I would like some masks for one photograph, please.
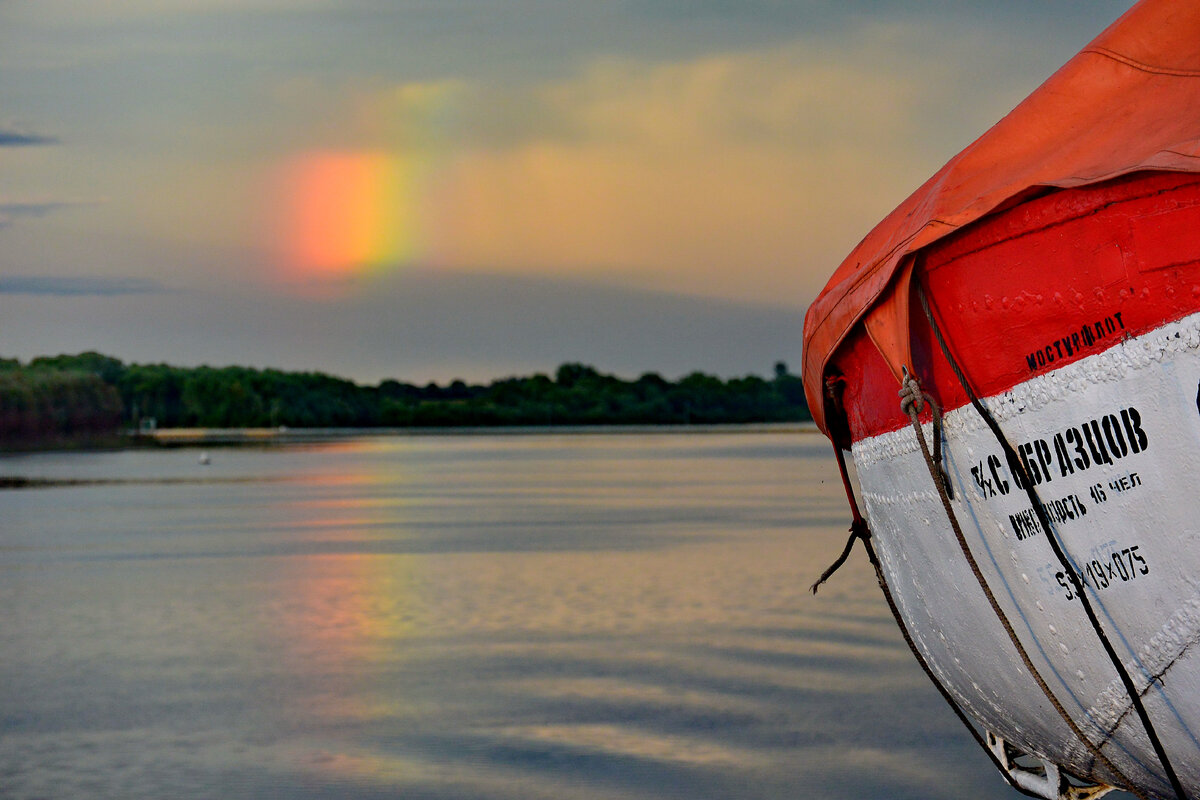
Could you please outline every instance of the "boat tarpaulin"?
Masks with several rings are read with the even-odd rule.
[[[973,222],[1048,189],[1084,186],[1142,170],[1200,172],[1200,4],[1175,0],[1144,0],[1114,23],[991,129],[962,151],[874,228],[840,265],[805,315],[803,373],[807,398],[815,421],[827,434],[823,385],[830,358],[856,325],[863,323],[894,372],[907,362],[908,291],[895,292],[896,285],[907,286],[914,253]]]

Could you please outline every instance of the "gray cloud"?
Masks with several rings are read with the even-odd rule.
[[[6,227],[18,218],[40,218],[72,204],[64,202],[43,202],[39,203],[25,202],[17,202],[15,203],[0,203],[0,228]]]
[[[95,202],[79,201],[48,201],[44,202],[0,202],[0,230],[10,227],[19,219],[35,219],[45,217],[60,210],[82,206],[95,205]]]
[[[7,147],[42,146],[59,144],[60,140],[56,137],[44,135],[27,133],[10,129],[0,129],[0,148]]]
[[[102,296],[157,293],[165,290],[161,284],[151,279],[130,277],[44,276],[0,276],[0,295],[5,294],[67,296]]]
[[[629,378],[652,370],[674,380],[696,369],[721,376],[768,375],[779,359],[799,368],[803,310],[774,307],[528,276],[449,273],[432,270],[388,275],[339,300],[168,288],[155,294],[76,298],[69,314],[61,314],[61,297],[28,297],[8,304],[0,316],[0,332],[7,355],[27,359],[41,354],[95,349],[130,362],[253,366],[322,371],[370,383],[389,377],[419,383],[457,378],[474,381],[554,370],[561,362],[578,361]]]

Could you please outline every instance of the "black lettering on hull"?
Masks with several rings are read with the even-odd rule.
[[[1115,312],[1102,319],[1083,324],[1079,329],[1071,331],[1050,342],[1039,347],[1025,356],[1026,364],[1030,372],[1036,372],[1065,358],[1071,358],[1085,349],[1089,349],[1125,330],[1121,312]]]
[[[1024,489],[1026,479],[1036,486],[1086,471],[1097,465],[1110,465],[1147,450],[1150,442],[1141,414],[1135,407],[1130,406],[1113,413],[1105,414],[1041,438],[1017,444],[1012,458],[1007,465],[1007,476],[1002,459],[992,453],[971,468],[978,492],[984,498],[1008,495],[1010,489],[1009,478],[1018,489]],[[1014,531],[1020,533],[1017,523],[1013,522]],[[1200,411],[1200,392],[1196,401]]]

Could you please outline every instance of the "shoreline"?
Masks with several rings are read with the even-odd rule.
[[[663,434],[778,433],[786,434],[818,432],[814,422],[797,422],[705,424],[701,425],[598,425],[490,426],[334,428],[169,428],[130,434],[128,440],[132,446],[181,447],[203,445],[248,445],[310,443],[374,437],[430,437],[565,435]]]
[[[171,448],[229,446],[279,446],[341,441],[364,438],[397,437],[533,436],[540,435],[591,436],[620,435],[708,435],[732,433],[753,434],[798,434],[817,433],[818,429],[812,421],[700,424],[482,426],[336,428],[165,428],[148,431],[126,431],[115,435],[85,437],[77,439],[58,437],[41,441],[34,440],[0,443],[0,457],[45,452],[92,452],[156,447]]]

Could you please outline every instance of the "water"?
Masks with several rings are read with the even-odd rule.
[[[805,588],[841,550],[849,518],[828,443],[816,434],[756,431],[689,435],[676,433],[368,438],[317,445],[214,450],[208,466],[190,449],[11,456],[0,459],[0,474],[46,479],[48,486],[0,492],[0,794],[5,798],[712,798],[1014,798],[914,663],[887,611],[860,549],[815,599]]]

